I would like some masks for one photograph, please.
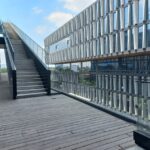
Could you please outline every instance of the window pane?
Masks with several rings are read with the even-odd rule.
[[[80,72],[81,70],[81,63],[72,63],[71,66],[71,70],[74,72]]]
[[[124,0],[124,4],[127,4],[128,2],[128,0]]]
[[[116,13],[114,13],[114,21],[113,19],[114,23],[114,30],[118,29],[116,27]]]
[[[113,4],[114,10],[116,9],[117,5],[117,0],[114,0]]]
[[[143,20],[143,19],[144,14],[143,16],[144,7],[143,9],[144,3],[144,1],[143,0],[139,0],[139,22],[140,24]]]
[[[107,11],[107,0],[104,0],[104,15],[106,15]]]
[[[150,47],[150,24],[148,24],[147,27],[147,47]]]
[[[128,32],[126,30],[124,35],[125,37],[125,50],[127,50],[128,44]]]
[[[148,19],[150,19],[150,0],[148,0]]]
[[[105,20],[104,25],[104,31],[106,35],[107,32],[107,17],[105,17],[104,22]]]
[[[138,40],[138,47],[141,48],[142,48],[142,36],[143,30],[143,26],[141,27],[139,27]]]
[[[132,28],[131,35],[131,50],[135,49],[134,48],[134,30]]]
[[[125,24],[125,28],[128,27],[128,7],[125,7],[125,14],[124,12],[125,16],[125,22],[124,20]]]

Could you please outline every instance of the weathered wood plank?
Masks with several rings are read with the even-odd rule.
[[[76,149],[116,149],[129,147],[134,145],[133,137],[132,136],[132,131],[136,128],[130,124],[96,109],[93,108],[63,95],[57,95],[59,94],[49,97],[47,96],[43,97],[23,99],[18,100],[14,101],[10,100],[5,101],[0,98],[0,149],[3,150],[41,150],[50,150],[63,149],[67,150]]]

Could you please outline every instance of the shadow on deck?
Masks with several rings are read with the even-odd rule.
[[[0,82],[0,146],[0,150],[58,150],[62,149],[67,150],[75,149],[90,150],[121,150],[126,149],[135,145],[132,132],[136,127],[128,123],[96,109],[61,94],[53,93],[55,95],[33,98],[22,99],[14,100],[10,100],[7,81],[1,81]],[[1,79],[5,79],[4,76]]]

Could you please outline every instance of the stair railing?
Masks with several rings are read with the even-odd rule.
[[[3,23],[2,25],[2,29],[4,37],[6,47],[5,52],[6,58],[6,62],[8,71],[8,75],[10,87],[11,92],[13,99],[16,99],[17,97],[17,86],[16,67],[14,63],[14,59],[13,56],[14,58],[13,47],[11,45],[10,41],[8,37],[7,33],[4,28]]]
[[[51,74],[49,68],[48,70],[47,62],[49,61],[48,59],[49,53],[34,41],[25,33],[15,25],[12,23],[10,23],[11,26],[18,35],[22,40],[26,46],[27,54],[32,58],[33,58],[37,68],[39,72],[43,82],[44,86],[46,89],[48,95],[50,95],[51,91],[49,90],[51,89],[50,76]]]

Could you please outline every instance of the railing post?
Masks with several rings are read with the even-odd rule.
[[[17,89],[16,76],[16,70],[13,70],[12,74],[13,78],[12,77],[13,81],[12,80],[13,83],[13,99],[16,99],[17,93]]]
[[[51,95],[51,71],[49,70],[47,70],[47,81],[48,83],[47,86],[48,84],[47,91],[48,89],[47,94],[50,95]]]

